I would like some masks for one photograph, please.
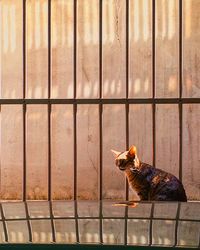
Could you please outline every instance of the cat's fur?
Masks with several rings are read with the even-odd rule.
[[[136,191],[139,196],[141,200],[164,201],[187,201],[186,193],[182,184],[180,180],[173,175],[160,169],[154,167],[148,164],[141,162],[138,158],[136,152],[136,147],[132,146],[128,151],[123,152],[119,152],[112,150],[116,158],[115,161],[117,167],[122,171],[124,171],[130,185],[132,189]]]

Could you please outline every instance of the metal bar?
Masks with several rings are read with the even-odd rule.
[[[79,249],[86,250],[97,250],[101,249],[110,250],[143,250],[147,249],[152,250],[164,250],[175,249],[168,246],[157,246],[153,247],[143,246],[135,246],[137,245],[131,246],[132,245],[126,246],[118,244],[105,244],[104,246],[97,244],[68,244],[56,244],[44,243],[24,244],[26,243],[12,244],[4,243],[0,245],[0,249],[3,250],[11,249],[14,250],[29,250],[33,249],[40,250],[50,250],[48,249],[55,250],[64,250],[68,249],[73,250],[81,250]],[[192,247],[188,247],[184,249],[187,250],[194,250],[194,248]]]
[[[23,103],[23,142],[23,182],[22,187],[23,191],[22,196],[22,200],[25,201],[26,199],[27,194],[26,185],[26,146],[26,105],[27,104]],[[23,100],[25,100],[26,96],[26,0],[23,0],[23,38],[22,36],[23,42]]]
[[[76,242],[79,243],[80,243],[79,234],[78,219],[78,211],[77,204],[77,200],[74,201],[75,209],[75,222],[76,236]]]
[[[102,21],[103,15],[102,10],[103,12],[102,4],[102,0],[99,0],[99,98],[101,101],[102,97],[102,75],[103,63],[102,65],[103,56],[102,39],[102,34],[103,30]]]
[[[1,218],[3,225],[4,234],[5,238],[5,242],[8,242],[9,238],[8,240],[8,234],[6,222],[5,217],[3,210],[2,203],[0,203],[0,208]]]
[[[129,97],[129,0],[126,0],[126,99],[130,98]],[[126,134],[126,148],[128,151],[129,145],[129,105],[127,102],[125,105],[125,116]],[[124,245],[127,245],[127,241],[128,223],[127,219],[128,215],[128,207],[126,207],[125,210],[124,229]],[[127,178],[125,178],[125,199],[128,200],[129,198],[129,186]]]
[[[199,235],[199,242],[198,247],[200,250],[200,232]]]
[[[125,207],[125,211],[124,226],[124,245],[127,245],[128,243],[127,237],[128,233],[128,207],[129,206]]]
[[[182,0],[179,0],[179,97],[181,100],[182,96],[182,68],[183,64],[182,57]],[[182,182],[182,129],[183,131],[182,124],[182,118],[183,110],[182,103],[179,103],[179,178]]]
[[[126,99],[128,99],[129,95],[129,0],[126,0]],[[127,103],[126,102],[125,107],[126,131],[126,148],[128,151],[129,145],[129,104]],[[125,185],[125,195],[127,201],[129,197],[129,187],[127,179],[124,180],[126,180]]]
[[[26,201],[27,195],[27,189],[26,185],[27,183],[26,181],[27,173],[26,156],[26,104],[23,104],[23,198],[22,196],[23,201]]]
[[[48,100],[51,96],[51,0],[48,0]]]
[[[74,133],[74,200],[77,200],[77,106],[78,105],[74,104],[73,109],[73,121],[74,125],[73,123]]]
[[[51,105],[52,104],[48,103],[48,199],[50,202],[52,193],[51,190],[51,181],[52,177],[51,168]],[[50,99],[51,95],[51,0],[48,0],[48,99]]]
[[[99,201],[100,199],[99,207],[100,205],[99,210],[100,221],[99,225],[100,241],[101,245],[103,242],[103,223],[102,219],[103,215],[102,208],[103,190],[103,158],[102,160],[103,154],[102,155],[103,147],[103,142],[102,138],[103,134],[102,128],[103,126],[102,124],[103,108],[101,103],[99,106],[99,140],[99,162],[100,160],[99,165],[100,163],[99,168]]]
[[[84,220],[90,219],[94,220],[109,219],[113,220],[118,219],[124,220],[125,218],[125,216],[113,217],[115,216],[93,216],[95,217],[87,216],[79,216],[77,215],[76,217],[72,216],[73,217],[67,217],[63,216],[57,217],[53,217],[53,220],[77,220],[79,219]],[[48,217],[29,217],[30,222],[31,221],[38,220],[49,220],[52,218]],[[134,220],[134,219],[141,220],[149,220],[150,222],[151,218],[149,217],[132,217],[127,216],[127,219]],[[176,218],[164,218],[154,217],[153,220],[160,220],[164,221],[168,220],[177,222],[176,221]],[[198,219],[178,219],[178,221],[191,222],[195,222],[200,223],[200,220]],[[4,219],[6,221],[23,221],[27,219],[28,218],[6,218],[8,219]],[[3,219],[2,219],[0,218],[1,223],[3,220]]]
[[[99,230],[100,238],[99,236],[100,244],[103,244],[103,210],[102,205],[103,207],[102,202],[102,200],[100,200],[99,203],[99,223],[100,221],[99,226]]]
[[[173,244],[174,247],[177,246],[178,238],[178,222],[181,220],[179,219],[180,215],[181,203],[179,202],[178,204],[176,217],[175,222],[176,220],[175,225],[175,233],[174,246]]]
[[[102,206],[103,192],[102,187],[103,189],[103,153],[102,155],[103,149],[103,138],[102,140],[103,134],[103,126],[102,122],[103,112],[103,108],[102,103],[99,103],[99,215],[100,219],[99,224],[99,238],[100,244],[103,244],[103,222],[102,218],[103,218]],[[99,99],[101,102],[102,98],[102,65],[103,54],[102,43],[102,35],[103,29],[102,24],[103,12],[102,14],[103,9],[102,4],[102,0],[99,0]]]
[[[152,246],[153,230],[153,221],[154,217],[153,219],[154,213],[154,205],[155,207],[154,201],[151,206],[150,220],[149,229],[149,246]]]
[[[74,125],[73,123],[74,131],[74,200],[78,199],[77,198],[77,103],[73,102],[73,119]],[[77,60],[76,56],[77,50],[77,0],[74,0],[74,8],[73,12],[74,18],[74,45],[73,58],[74,62],[73,67],[74,67],[73,71],[74,83],[74,95],[73,100],[77,99],[76,98],[76,93],[77,77],[76,73],[77,69]]]
[[[102,99],[102,0],[100,0],[99,3],[99,100],[98,98],[99,102],[99,141],[100,141],[99,145],[100,163],[99,161],[100,166],[99,177],[99,199],[102,200],[102,115],[103,109],[101,101]]]
[[[73,45],[74,45],[73,54],[73,70],[74,86],[74,99],[76,99],[76,95],[77,89],[76,91],[77,83],[77,77],[76,73],[77,69],[77,0],[74,0],[74,4],[73,15],[74,15],[73,20],[74,24],[73,28],[74,28],[73,34],[74,38]]]
[[[126,0],[126,99],[128,99],[129,95],[129,0]]]
[[[128,151],[129,145],[129,104],[127,104],[125,105],[126,119],[126,148]],[[125,216],[124,227],[125,225],[124,232],[124,244],[127,245],[127,226],[128,226],[127,222],[128,210],[126,206],[125,211]],[[129,186],[127,178],[125,178],[125,199],[128,200],[129,198]]]
[[[55,230],[54,219],[53,210],[52,205],[52,201],[50,201],[49,204],[50,217],[51,221],[52,235],[52,241],[55,242],[56,242]]]
[[[52,177],[51,160],[51,104],[48,104],[48,200],[50,201],[52,198]]]
[[[155,88],[156,88],[155,84],[156,71],[155,73],[156,68],[156,64],[155,62],[156,56],[155,58],[156,48],[156,44],[155,31],[156,13],[156,9],[155,0],[152,0],[152,97],[154,101],[153,100],[152,107],[152,129],[153,153],[153,166],[157,165],[156,164],[156,114],[155,97]]]
[[[183,121],[183,108],[182,104],[179,104],[179,178],[181,182],[182,180],[182,141],[183,125],[182,127]]]
[[[102,105],[100,103],[99,108],[99,162],[100,160],[99,165],[99,200],[102,200],[103,197],[102,192],[103,194],[102,189],[103,184],[102,186],[103,174],[103,168],[102,170],[103,164],[102,160],[103,154],[102,156],[103,144],[103,138],[102,140],[103,133],[102,129],[103,125],[102,123],[103,109]]]
[[[76,238],[76,242],[78,243],[80,242],[79,237],[78,218],[77,198],[77,103],[74,103],[73,108],[74,127],[74,196],[75,214],[75,220]],[[73,98],[74,100],[76,99],[77,77],[76,72],[77,74],[77,0],[74,0],[74,43],[74,52],[73,56],[74,62],[73,67],[74,65],[74,70],[73,74],[74,80],[74,94]]]
[[[198,247],[200,250],[200,232],[199,235],[199,242]]]
[[[30,218],[28,207],[27,202],[25,202],[24,206],[25,204],[25,208],[26,218],[28,230],[29,236],[29,241],[32,242],[32,231],[31,227]]]
[[[106,99],[102,99],[98,98],[94,99],[83,99],[79,98],[81,99],[0,99],[0,105],[9,105],[26,104],[56,104],[72,104],[70,105],[77,104],[127,104],[200,104],[200,98],[133,98],[125,99],[127,98]]]
[[[23,30],[22,38],[23,42],[23,99],[25,99],[26,95],[26,0],[23,0],[23,28],[22,26]]]

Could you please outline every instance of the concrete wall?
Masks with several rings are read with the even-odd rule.
[[[125,0],[103,0],[102,40],[103,52],[103,98],[118,98],[125,97],[126,67],[126,35],[125,31],[126,11]],[[152,93],[152,17],[151,0],[129,0],[129,98],[151,97]],[[179,97],[179,35],[178,0],[156,0],[156,97]],[[23,82],[22,39],[22,0],[0,0],[0,54],[0,92],[1,98],[22,98]],[[97,98],[99,94],[99,0],[77,0],[77,98]],[[26,0],[26,98],[47,98],[48,51],[47,0]],[[73,98],[73,0],[52,0],[52,32],[51,98]],[[1,155],[0,190],[0,197],[4,199],[20,199],[22,195],[23,153],[23,138],[22,107],[18,105],[2,105],[0,114],[1,120],[1,140],[0,151]],[[99,173],[99,140],[98,105],[78,105],[77,116],[77,153],[78,183],[77,192],[79,198],[88,199],[98,199]],[[73,107],[69,105],[53,105],[51,121],[52,147],[52,194],[54,199],[71,199],[73,195]],[[48,156],[47,105],[27,105],[27,132],[27,191],[29,199],[43,199],[47,197]],[[125,107],[121,105],[104,105],[103,110],[103,198],[124,198],[125,180],[123,174],[115,169],[113,158],[110,152],[111,148],[121,151],[125,150]],[[199,29],[200,22],[199,18],[200,4],[199,0],[184,0],[183,5],[183,97],[200,97],[200,52],[199,48],[200,36]],[[200,199],[200,177],[199,173],[200,151],[200,107],[196,104],[185,105],[183,109],[183,180],[189,199]],[[173,173],[178,176],[179,158],[179,120],[178,105],[156,105],[156,166]],[[152,164],[152,114],[150,105],[130,105],[129,121],[130,129],[129,142],[137,146],[139,157],[144,161]]]

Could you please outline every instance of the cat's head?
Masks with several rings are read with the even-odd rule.
[[[137,151],[136,147],[134,146],[135,145],[131,146],[129,150],[124,152],[120,152],[113,150],[111,150],[115,157],[115,163],[118,168],[123,171],[132,166],[138,167],[139,165],[139,160],[136,153]]]

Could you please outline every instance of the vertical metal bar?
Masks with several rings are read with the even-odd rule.
[[[27,173],[26,156],[26,104],[23,104],[23,198],[22,196],[23,201],[26,201],[27,197],[27,190],[26,186],[27,187],[26,183]]]
[[[26,0],[23,0],[23,32],[22,36],[23,42],[23,99],[25,99],[26,95]]]
[[[129,96],[129,0],[126,0],[126,98],[128,101]],[[129,145],[129,106],[128,102],[125,105],[126,129],[126,148],[128,151]],[[124,244],[127,245],[127,234],[128,228],[127,221],[128,211],[128,207],[126,207],[125,210],[124,230]],[[129,198],[129,187],[127,179],[125,177],[125,199],[128,200]]]
[[[77,106],[75,103],[73,106],[73,119],[74,135],[74,200],[77,200]]]
[[[77,198],[77,104],[74,104],[73,107],[73,113],[74,125],[73,123],[74,129],[74,200],[78,199]],[[74,99],[76,99],[76,92],[77,78],[76,74],[77,68],[77,60],[76,56],[77,50],[77,0],[74,0],[74,49],[73,53],[74,52],[73,56],[74,62],[73,67],[74,65],[74,71],[73,75],[74,79]]]
[[[100,199],[99,206],[99,215],[100,219],[99,228],[100,237],[99,237],[101,245],[103,242],[103,219],[102,221],[103,215],[102,208],[102,204],[103,194],[102,196],[103,190],[102,191],[103,181],[103,152],[102,154],[103,148],[103,142],[102,138],[103,134],[103,130],[102,127],[103,127],[102,123],[103,111],[103,107],[101,103],[99,103],[99,201]],[[103,15],[102,10],[103,12],[102,4],[102,0],[99,0],[99,98],[101,101],[102,97],[102,31],[103,33],[102,21]]]
[[[24,102],[23,107],[23,195],[22,200],[25,201],[27,196],[26,183],[26,145],[26,105]],[[23,99],[27,98],[26,97],[26,0],[23,0],[23,37],[22,35],[23,43]]]
[[[55,231],[55,227],[53,217],[52,201],[51,203],[52,197],[52,174],[51,155],[51,107],[51,103],[48,103],[48,197],[50,213],[51,226],[52,230],[52,241],[55,242],[56,242]],[[51,97],[51,0],[48,0],[48,99],[52,98]]]
[[[103,148],[103,144],[102,135],[103,137],[102,130],[102,123],[103,109],[102,104],[99,104],[99,141],[100,139],[99,146],[100,147],[99,150],[100,164],[99,169],[100,167],[99,176],[99,207],[99,212],[100,220],[99,227],[100,237],[99,237],[101,245],[103,242],[103,209],[102,210],[103,202],[103,194],[102,196],[103,190],[102,192],[103,186],[103,158],[102,160],[103,155],[102,152]]]
[[[77,198],[77,104],[74,104],[73,107],[73,113],[74,125],[73,123],[74,129],[74,196],[75,220],[76,236],[76,240],[78,244],[80,242],[79,237],[78,217]],[[74,47],[73,56],[74,62],[73,67],[74,67],[73,71],[74,83],[74,99],[76,99],[77,77],[77,34],[77,0],[74,0],[74,8],[73,12],[74,18]]]
[[[174,245],[174,247],[177,246],[178,238],[178,226],[180,214],[181,204],[182,203],[178,202],[177,212],[176,215],[175,230]]]
[[[130,98],[129,97],[129,0],[126,0],[126,99]],[[128,151],[129,145],[129,106],[128,101],[125,105],[126,119],[126,148]],[[129,192],[128,182],[126,178],[126,200],[128,200],[129,196]]]
[[[199,242],[198,247],[200,250],[200,232],[199,235]]]
[[[100,235],[99,234],[100,238],[99,236],[100,244],[103,244],[103,200],[100,200],[99,203],[99,223],[100,221],[99,226],[99,233]]]
[[[128,232],[128,206],[125,207],[125,211],[124,226],[124,245],[127,245],[128,243],[128,236],[127,238]]]
[[[101,101],[102,97],[102,0],[99,0],[99,98]],[[101,103],[99,103],[99,138],[100,142],[99,145],[100,163],[100,167],[99,184],[99,199],[102,200],[102,114],[103,108]]]
[[[155,98],[155,69],[156,65],[155,62],[156,45],[155,36],[155,32],[156,10],[155,0],[152,0],[152,96],[154,100]],[[156,162],[156,107],[155,102],[153,102],[152,107],[152,125],[153,149],[153,166],[155,166]]]
[[[48,200],[50,201],[52,198],[52,186],[51,181],[52,183],[52,177],[51,160],[51,104],[48,104]]]
[[[55,242],[56,242],[55,230],[54,219],[53,210],[52,205],[52,201],[49,201],[49,205],[50,215],[51,222],[52,234],[52,241]]]
[[[51,0],[48,0],[48,99],[51,98]]]
[[[153,245],[152,244],[152,240],[153,236],[152,238],[153,234],[153,223],[154,209],[155,205],[154,202],[152,202],[151,207],[150,217],[149,232],[149,246]]]
[[[78,213],[77,200],[74,201],[75,215],[75,223],[76,235],[76,239],[77,243],[80,243],[79,234],[78,219]]]
[[[73,66],[74,67],[73,70],[74,86],[74,99],[76,99],[76,94],[77,90],[76,92],[77,84],[77,77],[76,73],[77,69],[77,0],[74,0],[74,8],[73,12],[74,18],[73,16],[74,27],[74,31],[73,33],[74,39],[73,43],[74,41],[73,47],[74,45],[73,54],[73,61],[74,59]]]
[[[1,133],[2,135],[1,128],[2,119],[1,112],[1,103],[0,105],[0,148],[1,146],[1,140],[2,142],[1,137]],[[1,151],[1,147],[0,149],[0,179],[1,181],[1,176],[2,176],[1,172],[2,170],[1,165],[1,161],[2,157],[1,156],[2,152]],[[1,5],[0,7],[1,9]]]
[[[2,219],[4,234],[5,238],[5,242],[8,242],[9,238],[8,240],[8,234],[7,227],[5,219],[5,216],[3,210],[2,203],[0,203],[0,211]]]
[[[49,102],[48,107],[48,199],[50,202],[52,193],[51,190],[51,178],[52,180],[51,171],[51,105]],[[48,99],[50,99],[51,95],[51,0],[48,0]]]
[[[25,207],[25,211],[26,215],[27,224],[29,236],[29,242],[32,242],[32,231],[31,227],[30,218],[28,207],[26,200],[24,203]]]
[[[182,0],[179,0],[179,97],[181,100],[182,96],[182,68],[183,64],[182,53],[182,17]],[[182,129],[183,131],[182,126],[183,105],[180,101],[179,106],[179,178],[182,182]]]

